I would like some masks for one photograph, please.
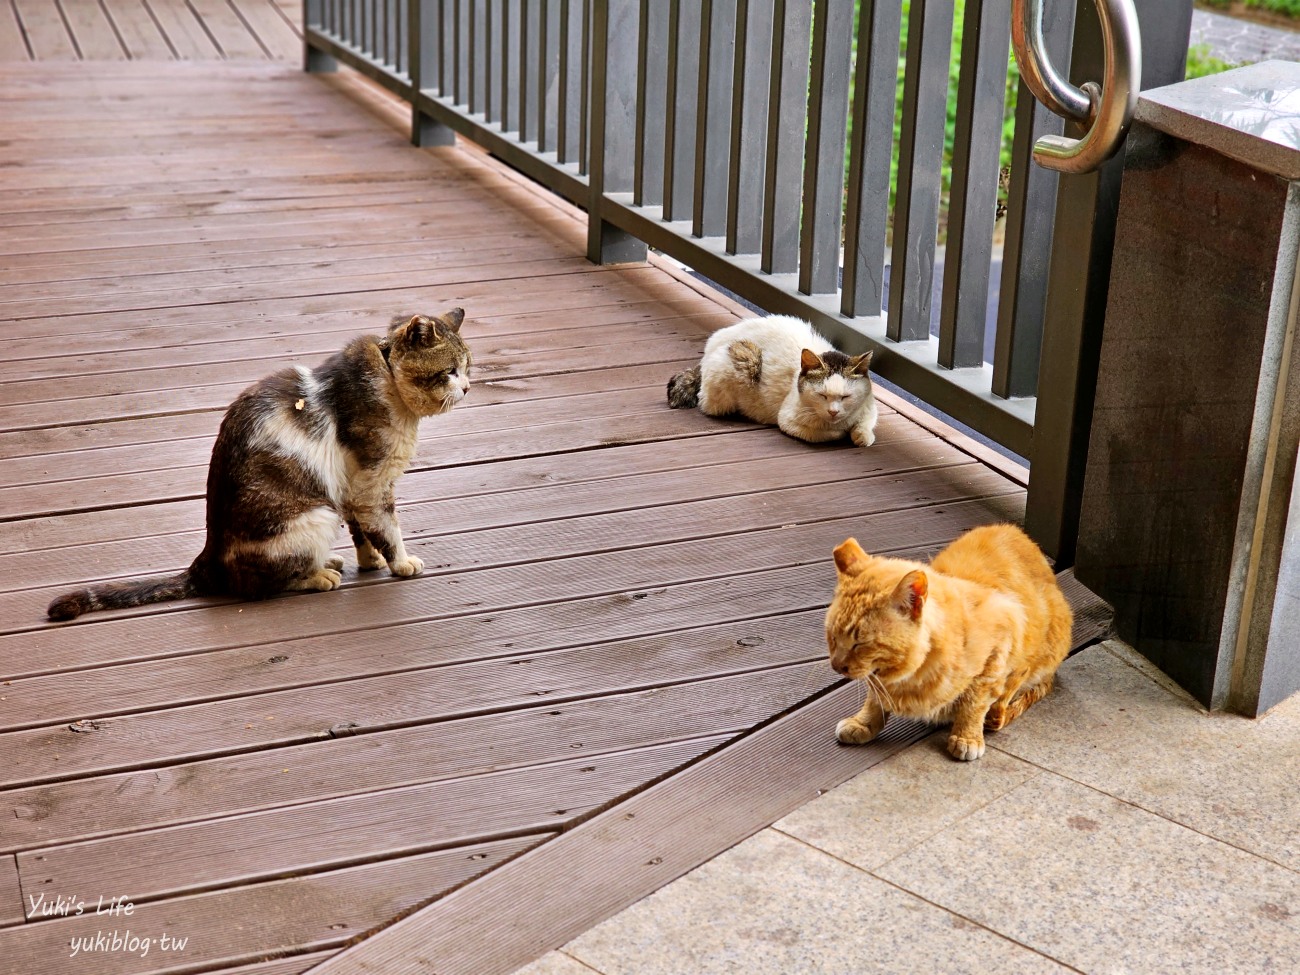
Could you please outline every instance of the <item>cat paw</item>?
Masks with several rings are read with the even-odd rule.
[[[981,739],[964,738],[954,735],[949,738],[947,747],[951,756],[961,761],[973,761],[979,759],[985,752],[985,742]]]
[[[374,570],[383,568],[387,565],[386,561],[378,551],[372,548],[364,551],[360,550],[357,551],[357,561],[359,569],[365,571]]]
[[[864,725],[855,717],[849,717],[838,722],[836,728],[836,738],[841,744],[858,745],[865,744],[873,740],[879,734],[879,729],[874,730]]]
[[[422,560],[415,556],[408,556],[406,560],[393,563],[389,567],[393,575],[403,577],[411,577],[420,574],[424,568],[424,564]]]
[[[861,447],[867,447],[872,445],[876,439],[873,430],[865,430],[854,427],[850,433],[850,438],[855,445]]]
[[[337,571],[341,571],[344,565],[344,561],[342,557],[335,555],[326,560],[324,564],[325,568]]]
[[[340,587],[342,578],[340,572],[330,567],[323,567],[318,570],[303,583],[303,588],[318,591],[330,591]]]

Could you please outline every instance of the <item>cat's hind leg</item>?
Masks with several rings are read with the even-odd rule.
[[[984,727],[990,731],[1000,731],[1021,715],[1035,703],[1048,695],[1052,690],[1054,678],[1049,675],[1037,684],[1027,688],[1021,687],[1007,701],[1001,699],[992,706],[985,718]]]
[[[876,738],[884,726],[887,716],[873,692],[868,688],[866,699],[860,711],[856,715],[840,720],[836,727],[836,738],[841,744],[858,745],[865,744]]]
[[[333,509],[321,506],[302,513],[291,519],[272,537],[253,540],[239,540],[230,544],[223,557],[226,578],[232,593],[243,598],[266,598],[280,592],[306,590],[325,591],[339,588],[342,575],[332,566],[331,547],[338,527],[338,515]]]

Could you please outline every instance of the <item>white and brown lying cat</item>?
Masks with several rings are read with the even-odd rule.
[[[845,744],[863,744],[877,737],[889,712],[937,723],[951,722],[948,750],[955,758],[970,761],[985,753],[983,730],[998,731],[1051,691],[1054,673],[1071,648],[1072,613],[1044,556],[1029,536],[1011,524],[972,529],[942,551],[928,564],[867,555],[852,537],[833,550],[839,581],[825,620],[831,665],[840,673],[867,685],[867,698],[859,714],[839,721],[835,735]]]
[[[790,316],[772,316],[745,320],[714,332],[707,342],[700,364],[673,377],[668,384],[668,403],[673,409],[696,407],[712,416],[739,414],[760,423],[775,424],[787,435],[813,443],[835,440],[848,435],[859,447],[873,444],[877,410],[868,371],[872,353],[850,357],[838,351],[807,322]]]
[[[360,569],[387,567],[396,577],[420,574],[424,564],[405,550],[394,507],[394,485],[415,451],[419,419],[449,411],[468,392],[471,355],[459,334],[464,310],[456,308],[443,315],[396,319],[386,336],[359,336],[316,369],[286,369],[262,380],[241,393],[227,410],[214,446],[207,483],[207,533],[205,547],[188,569],[176,575],[100,585],[71,592],[52,601],[47,612],[51,620],[67,620],[92,610],[129,607],[199,595],[221,595],[260,600],[286,590],[330,590],[340,586],[342,558],[330,555],[341,519],[350,527]]]

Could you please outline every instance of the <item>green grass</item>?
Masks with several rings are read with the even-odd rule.
[[[1300,0],[1243,0],[1244,6],[1293,18],[1300,18]]]

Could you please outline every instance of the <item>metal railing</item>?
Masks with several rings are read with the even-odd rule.
[[[953,29],[953,0],[910,0],[905,25],[901,0],[305,0],[307,68],[322,71],[339,61],[361,71],[413,105],[412,141],[427,146],[466,136],[589,212],[589,256],[596,261],[640,260],[649,244],[761,307],[806,318],[847,351],[874,349],[873,371],[1031,461],[1079,449],[1077,436],[1044,438],[1041,401],[1056,394],[1039,383],[1057,224],[1077,217],[1091,228],[1097,214],[1056,213],[1058,175],[1030,163],[1037,141],[1062,134],[1062,122],[1020,86],[1002,258],[997,280],[994,237],[1013,0],[965,0],[945,247],[939,241],[942,154]],[[1030,25],[1048,65],[1068,66],[1073,56],[1100,77],[1104,51],[1092,40],[1079,60],[1072,1],[1058,0],[1047,13],[1035,2]],[[1050,457],[1051,484],[1039,478],[1040,509],[1071,503],[1062,482],[1076,459]],[[1070,403],[1056,412],[1055,425],[1077,423],[1075,383],[1067,383]],[[1060,524],[1035,531],[1048,550],[1060,555]],[[1141,7],[1188,10],[1192,0],[1137,0]],[[893,136],[901,50],[904,60],[898,140]],[[1093,289],[1109,267],[1086,268]],[[891,160],[897,167],[895,203],[890,207]],[[984,353],[992,321],[992,355]]]

